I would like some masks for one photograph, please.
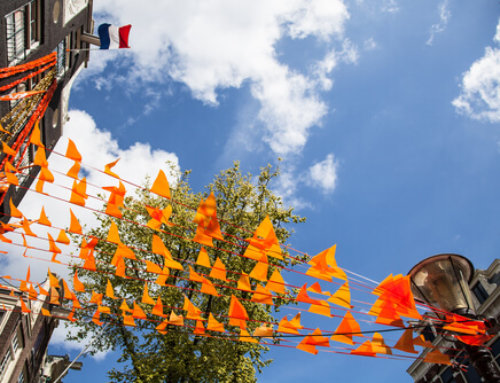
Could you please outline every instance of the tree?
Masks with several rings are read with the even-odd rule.
[[[100,226],[90,230],[87,235],[106,239],[112,220],[118,225],[121,242],[147,251],[135,251],[136,258],[154,262],[163,267],[163,257],[150,253],[153,233],[159,235],[174,258],[178,258],[186,271],[172,270],[166,282],[170,287],[161,287],[153,283],[149,284],[151,296],[159,296],[165,306],[183,309],[183,293],[202,311],[227,315],[231,293],[242,299],[251,320],[273,321],[273,314],[271,306],[244,301],[252,296],[249,292],[235,290],[224,287],[217,287],[220,297],[199,293],[199,284],[187,279],[188,264],[203,273],[203,266],[194,267],[201,245],[185,238],[192,238],[196,227],[193,221],[196,211],[185,206],[196,208],[202,198],[206,198],[213,191],[217,200],[217,214],[221,229],[228,241],[214,241],[217,249],[207,248],[212,265],[218,256],[230,271],[250,273],[256,262],[236,254],[243,254],[247,243],[240,238],[252,237],[251,233],[267,215],[271,218],[277,237],[282,245],[291,235],[290,225],[306,220],[293,213],[293,209],[284,207],[281,199],[270,190],[269,184],[280,172],[269,166],[262,168],[256,180],[250,175],[242,175],[237,162],[233,167],[221,172],[207,188],[205,193],[193,193],[188,184],[189,172],[185,172],[172,191],[172,203],[167,199],[153,194],[147,189],[138,191],[136,197],[126,197],[124,202],[123,219],[110,218],[103,215],[99,216]],[[192,329],[169,325],[164,335],[155,330],[158,323],[151,321],[136,320],[136,327],[125,327],[119,323],[108,325],[104,330],[89,320],[87,314],[73,324],[76,328],[72,340],[80,340],[91,337],[94,352],[110,349],[120,349],[122,353],[119,361],[124,363],[123,370],[113,369],[108,373],[112,382],[255,382],[256,369],[260,371],[272,361],[262,359],[267,348],[257,344],[213,337],[195,336]],[[129,306],[134,298],[139,304],[144,290],[144,279],[151,279],[151,275],[141,270],[127,268],[126,274],[130,279],[115,276],[115,267],[109,265],[117,245],[100,241],[95,248],[95,259],[99,273],[78,269],[78,275],[85,283],[87,292],[79,296],[83,302],[88,302],[92,290],[96,293],[104,293],[109,279],[117,296],[126,297]],[[156,232],[145,226],[150,218],[145,205],[163,209],[171,203],[173,209],[171,220],[176,226],[161,226],[171,234]],[[103,304],[110,307],[111,315],[102,315],[102,321],[120,322],[122,300],[105,298]],[[288,262],[284,256],[284,261],[269,257],[270,273],[278,265],[284,265]],[[282,304],[287,303],[286,299],[275,299],[276,309]],[[259,323],[248,321],[248,327],[251,332]],[[231,330],[226,318],[220,317],[226,329]],[[140,304],[147,314],[150,310],[150,306]],[[228,275],[228,279],[237,280],[237,275]],[[132,267],[134,262],[127,260],[127,267]],[[185,321],[194,327],[195,321]],[[251,281],[253,289],[257,281]],[[146,314],[151,318],[159,318]]]

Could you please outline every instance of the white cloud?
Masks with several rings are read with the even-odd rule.
[[[452,102],[458,112],[474,119],[488,121],[494,123],[500,121],[500,49],[497,47],[486,47],[484,56],[474,62],[468,71],[464,73],[461,86],[461,94],[455,99]],[[499,22],[494,40],[500,42],[499,32],[500,26]]]
[[[383,0],[382,3],[382,9],[381,7],[382,12],[391,13],[395,13],[399,12],[399,5],[398,5],[396,0]]]
[[[365,40],[364,44],[363,45],[364,50],[369,51],[374,50],[378,47],[377,42],[373,39],[375,38],[370,37],[369,39]]]
[[[265,131],[264,139],[275,153],[285,155],[299,152],[307,141],[310,129],[321,122],[328,109],[318,92],[322,90],[322,85],[312,81],[308,74],[290,70],[287,65],[279,61],[275,45],[281,38],[288,36],[294,39],[301,39],[310,36],[316,38],[331,49],[331,40],[342,41],[345,22],[350,16],[342,0],[278,0],[271,2],[260,0],[247,1],[213,0],[202,2],[192,0],[182,1],[161,1],[109,0],[95,3],[95,11],[106,14],[121,25],[129,23],[133,25],[130,44],[133,48],[129,52],[135,64],[131,70],[129,81],[165,82],[169,78],[187,85],[195,97],[208,104],[218,105],[218,90],[233,87],[239,88],[245,80],[249,82],[252,95],[261,105],[260,112],[248,124],[249,128],[256,123],[262,124]]]
[[[309,184],[315,187],[319,187],[325,193],[331,192],[335,189],[337,182],[337,175],[338,163],[336,162],[332,153],[329,153],[323,161],[316,163],[309,168],[308,175]]]
[[[426,43],[429,46],[433,44],[434,40],[436,34],[441,33],[445,30],[448,24],[451,13],[449,9],[449,0],[445,0],[439,4],[438,8],[439,12],[439,22],[432,25],[430,31],[430,35]]]

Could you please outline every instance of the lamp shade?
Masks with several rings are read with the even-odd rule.
[[[475,309],[471,298],[471,294],[469,284],[473,276],[474,268],[471,262],[466,258],[457,254],[440,254],[425,259],[412,268],[408,274],[410,277],[412,291],[416,300],[429,305],[433,308],[436,314],[441,317],[443,311],[456,313],[463,315],[475,315]]]

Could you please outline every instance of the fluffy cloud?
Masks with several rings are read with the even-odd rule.
[[[448,24],[451,13],[449,9],[449,0],[445,0],[438,6],[439,14],[439,22],[432,25],[430,31],[430,35],[426,43],[428,46],[432,45],[436,34],[441,33],[445,30]]]
[[[468,116],[474,119],[488,121],[493,123],[500,121],[500,49],[497,47],[486,47],[484,56],[474,62],[468,71],[463,75],[461,87],[461,93],[452,103],[458,112]],[[500,22],[499,22],[494,40],[497,44],[500,43]]]
[[[285,155],[300,151],[307,141],[309,130],[319,123],[328,110],[319,93],[324,87],[312,78],[311,74],[294,71],[278,60],[275,44],[285,36],[295,39],[313,37],[319,40],[330,50],[335,41],[343,41],[344,25],[349,16],[347,9],[341,0],[279,0],[271,2],[260,0],[247,1],[213,0],[202,2],[191,0],[181,1],[162,1],[108,0],[95,3],[95,13],[118,24],[132,24],[131,43],[133,50],[129,51],[135,64],[130,73],[131,78],[149,81],[165,81],[170,78],[187,85],[195,97],[208,104],[217,105],[217,94],[220,89],[241,86],[246,80],[250,86],[252,95],[259,101],[261,108],[254,121],[249,121],[248,127],[261,123],[265,132],[264,139],[275,153]]]
[[[318,187],[325,193],[331,192],[335,189],[337,181],[337,175],[338,163],[334,160],[334,155],[330,153],[326,157],[323,161],[316,163],[309,168],[308,175],[309,184],[314,187]]]

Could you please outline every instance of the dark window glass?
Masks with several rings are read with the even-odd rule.
[[[457,383],[457,382],[454,377],[451,368],[448,368],[442,372],[440,376],[443,383]]]
[[[484,303],[489,296],[489,295],[480,282],[477,282],[472,288],[473,293],[474,293],[478,300],[480,304]]]

